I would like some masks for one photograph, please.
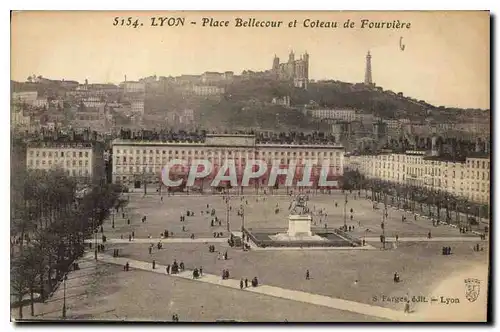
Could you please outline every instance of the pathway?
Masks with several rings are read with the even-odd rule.
[[[197,238],[193,239],[187,238],[168,238],[164,239],[154,238],[136,238],[131,241],[127,239],[115,238],[107,238],[106,241],[107,244],[156,244],[160,242],[164,244],[175,243],[227,243],[228,238]],[[87,239],[84,243],[95,243],[96,241],[93,239]],[[102,239],[100,235],[97,240],[97,244],[98,243],[102,243]]]
[[[482,240],[478,237],[431,237],[430,239],[426,237],[399,237],[397,242],[482,242],[487,240]],[[366,237],[365,240],[367,242],[380,242],[380,237]],[[396,241],[395,237],[386,237],[386,241]]]
[[[204,274],[198,279],[193,279],[192,274],[192,270],[187,270],[175,275],[168,275],[168,277],[188,279],[198,282],[202,282],[229,288],[261,294],[284,299],[317,305],[350,312],[396,321],[411,321],[422,320],[422,317],[415,313],[405,314],[401,307],[401,311],[383,307],[357,302],[294,290],[286,289],[274,286],[264,285],[260,285],[257,287],[251,287],[240,290],[240,281],[235,279],[222,280],[220,276],[209,274]],[[157,264],[154,270],[152,268],[152,263],[119,257],[112,257],[108,255],[99,254],[98,259],[103,262],[124,266],[128,262],[131,269],[138,269],[160,274],[167,276],[165,272],[166,265]]]

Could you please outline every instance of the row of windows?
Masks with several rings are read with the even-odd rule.
[[[49,151],[36,151],[30,150],[29,152],[29,156],[34,157],[32,156],[41,157],[39,156],[46,157],[66,157],[70,157],[71,155],[76,158],[77,156],[81,158],[82,157],[86,157],[90,156],[88,151],[84,151],[84,152],[80,151],[77,153],[76,151],[70,152],[72,151],[67,151],[65,154],[65,151],[53,151],[55,152]]]
[[[426,160],[421,157],[412,157],[402,156],[396,155],[398,156],[381,156],[375,159],[397,162],[404,162],[408,163],[433,165],[441,163],[438,161],[432,161]],[[474,168],[490,169],[490,161],[485,160],[481,161],[467,160],[467,164]],[[456,163],[450,162],[451,166],[455,166]],[[371,161],[366,161],[369,162]]]
[[[88,169],[80,168],[75,168],[73,169],[65,169],[66,174],[74,176],[81,176],[85,175],[86,176],[90,175],[90,171]],[[49,168],[51,167],[46,167]],[[42,168],[43,170],[43,167]]]
[[[60,163],[54,162],[53,164],[52,160],[47,160],[49,161],[43,160],[34,160],[30,159],[28,163],[30,167],[31,166],[36,165],[36,166],[43,165],[47,165],[51,166],[52,164],[57,165],[64,166],[64,162],[58,162]],[[77,161],[75,160],[71,160],[73,161],[66,160],[66,165],[67,167],[71,166],[75,166],[77,165]],[[88,166],[90,161],[86,160],[83,162],[84,161],[80,160],[78,162],[78,166]]]
[[[433,169],[424,169],[412,167],[407,168],[409,174],[412,174],[420,176],[428,175],[435,176],[439,176],[448,177],[448,172],[441,172],[441,168],[434,171]],[[464,173],[462,170],[460,173],[460,179],[470,179],[474,180],[474,179],[486,181],[490,181],[490,176],[489,172],[478,172],[480,171],[472,172],[469,177],[467,173],[464,177]],[[454,178],[458,177],[456,171],[452,171],[452,177]],[[402,171],[405,172],[405,167],[403,164]],[[394,171],[394,168],[391,169]]]
[[[155,150],[149,150],[149,154],[166,154],[173,155],[171,154],[179,155],[177,154],[186,155],[199,155],[205,155],[205,151],[194,150],[194,154],[192,150],[181,150],[179,154],[179,150],[161,150],[157,149]],[[251,150],[247,150],[247,154],[252,155],[259,155],[263,156],[270,155],[279,156],[277,155],[286,156],[298,156],[309,156],[309,151],[301,152],[267,152],[263,151],[259,152],[255,152]],[[148,150],[130,150],[124,149],[123,150],[117,149],[115,154],[134,154],[135,151],[135,154],[144,154],[148,153]],[[312,156],[332,156],[340,157],[340,152],[315,152],[311,151],[310,154]],[[210,151],[206,152],[207,155],[214,155],[219,154],[233,155],[232,151],[228,150],[215,152]],[[244,154],[245,152],[243,151],[238,154]]]
[[[120,164],[132,163],[140,163],[141,159],[140,157],[127,157],[125,156],[121,157],[117,156],[115,159],[116,164]],[[148,162],[153,163],[154,160],[157,163],[163,162],[164,163],[175,158],[172,157],[155,157],[157,158],[142,156],[142,162],[144,163]],[[216,158],[208,157],[207,159],[208,161],[221,162],[227,159],[223,158],[214,157]],[[234,159],[235,164],[240,164],[244,165],[246,162],[246,158],[241,158],[239,159]],[[285,158],[280,160],[281,163],[289,163],[292,159]],[[190,157],[186,158],[182,157],[178,159],[190,161],[195,159]],[[304,157],[304,160],[310,160],[312,161],[318,158],[314,158]],[[267,159],[259,159],[266,161],[272,161],[273,159],[268,157]],[[340,164],[337,159],[333,164]],[[254,158],[249,158],[249,160],[254,160]],[[295,160],[300,162],[301,160]],[[323,160],[322,158],[319,160]]]
[[[155,173],[161,172],[163,167],[161,166],[147,166],[149,167],[143,166],[116,166],[116,173],[142,173],[144,172]],[[341,174],[341,168],[339,167],[335,167],[337,168],[332,168],[331,172],[335,172],[335,174]]]
[[[471,165],[472,168],[481,168],[483,169],[488,168],[489,170],[490,166],[490,162],[488,161],[482,161],[476,160],[478,161],[468,160],[467,163]],[[482,167],[479,166],[482,165]]]

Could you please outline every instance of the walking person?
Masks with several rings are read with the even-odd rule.
[[[153,259],[152,265],[152,269],[155,269],[156,265],[155,259],[154,261]]]
[[[404,308],[404,313],[410,313],[410,303],[408,299],[405,303]]]
[[[244,285],[244,282],[242,278],[240,281],[240,289],[243,289]]]
[[[169,263],[166,267],[166,274],[170,274],[170,265]]]
[[[310,280],[310,274],[309,270],[306,270],[306,280]]]

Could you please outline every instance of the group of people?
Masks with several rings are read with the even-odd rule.
[[[481,244],[476,244],[475,246],[474,244],[473,250],[477,252],[482,251],[485,249],[481,246],[479,245]]]
[[[228,260],[228,255],[227,251],[223,254],[222,255],[219,251],[217,255],[217,260],[222,260],[220,259],[227,260]]]
[[[400,281],[400,277],[398,273],[399,272],[395,272],[393,278],[394,283],[399,283]]]
[[[214,239],[215,238],[223,237],[223,232],[214,232],[213,235]]]
[[[217,222],[220,227],[222,225],[222,221],[216,216],[215,217],[211,219],[211,221],[210,226],[213,227],[215,226],[215,222],[216,224]]]
[[[229,270],[227,269],[223,269],[222,272],[222,280],[226,280],[230,278]]]
[[[442,247],[442,255],[450,255],[451,253],[451,247]]]
[[[202,269],[195,268],[193,271],[193,279],[197,279],[202,276]]]
[[[247,288],[248,288],[248,285],[249,281],[246,277],[245,279],[240,279],[240,289]],[[252,287],[257,287],[259,283],[257,277],[254,277],[251,282]]]
[[[180,272],[184,271],[185,267],[183,262],[181,261],[179,265],[175,259],[174,262],[173,261],[172,265],[168,264],[165,269],[167,274],[176,274]],[[200,267],[200,275],[202,275],[202,270]]]

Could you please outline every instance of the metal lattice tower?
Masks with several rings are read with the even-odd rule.
[[[372,79],[371,60],[371,55],[369,51],[368,52],[366,56],[366,61],[365,78],[364,83],[367,85],[372,85]]]

